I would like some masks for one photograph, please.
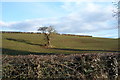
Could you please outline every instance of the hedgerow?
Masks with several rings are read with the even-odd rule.
[[[58,55],[19,55],[15,56],[5,55],[2,56],[2,79],[17,80],[17,79],[24,80],[24,79],[27,80],[33,79],[31,80],[42,79],[51,79],[74,80],[78,79],[79,80],[115,80],[120,78],[120,54],[118,53],[107,53],[91,54],[87,53],[89,54],[74,54],[66,55],[62,54]]]

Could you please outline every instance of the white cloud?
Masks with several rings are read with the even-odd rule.
[[[5,22],[1,21],[0,22],[0,27],[7,26],[7,24]]]

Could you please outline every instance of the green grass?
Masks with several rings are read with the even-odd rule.
[[[84,37],[72,36],[68,36],[62,35],[52,34],[51,38],[51,42],[54,47],[52,48],[48,48],[50,49],[45,48],[42,46],[40,45],[44,45],[45,42],[43,38],[43,34],[31,34],[21,33],[23,34],[19,33],[2,33],[2,46],[3,54],[51,54],[49,53],[54,54],[62,54],[79,53],[100,53],[104,52],[105,53],[118,51],[118,39],[103,38],[89,37]]]

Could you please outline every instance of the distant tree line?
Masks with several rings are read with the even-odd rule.
[[[8,31],[0,31],[3,33],[26,33],[30,34],[28,33],[33,34],[42,34],[42,32],[20,32]],[[72,36],[85,37],[93,37],[90,35],[81,35],[69,34],[64,34],[54,33],[58,35],[59,35]]]
[[[31,33],[29,34],[36,34],[34,33],[40,34],[42,33],[34,32],[20,32],[8,31],[0,31],[3,33],[29,33],[27,34]]]
[[[69,36],[73,36],[84,37],[91,37],[93,36],[87,35],[80,35],[68,34],[60,34],[62,35]]]

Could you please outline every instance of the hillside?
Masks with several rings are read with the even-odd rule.
[[[70,36],[64,35],[52,34],[51,42],[53,46],[53,48],[48,49],[43,47],[42,45],[44,44],[43,34],[36,34],[32,33],[34,34],[20,33],[2,33],[2,46],[3,54],[62,54],[79,53],[103,53],[101,52],[107,53],[105,52],[109,53],[118,51],[118,39],[103,38],[89,37]]]

